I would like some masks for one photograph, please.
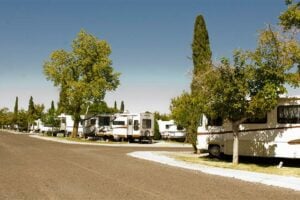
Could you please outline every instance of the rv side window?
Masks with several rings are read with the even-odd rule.
[[[142,122],[142,127],[143,129],[147,129],[151,128],[151,119],[143,119]]]
[[[182,126],[178,125],[177,126],[177,130],[181,130],[180,131],[184,129]]]
[[[64,124],[66,123],[66,118],[61,118],[61,123],[65,123]]]
[[[96,119],[91,119],[90,121],[91,125],[95,125],[96,123]]]
[[[288,106],[278,106],[277,111],[277,119],[278,123],[300,123],[300,105],[290,105]]]
[[[170,125],[166,125],[165,128],[168,129],[169,129]]]
[[[125,125],[125,121],[113,121],[113,125]]]
[[[208,117],[208,126],[222,126],[223,122],[223,119],[220,117],[214,118]]]
[[[139,128],[139,124],[138,120],[134,120],[134,129],[136,132]]]
[[[100,116],[99,119],[99,126],[109,126],[110,124],[110,117],[109,116],[105,117]]]
[[[132,125],[132,119],[129,119],[128,121],[128,125]]]
[[[260,124],[267,123],[267,114],[264,115],[266,116],[260,117],[256,117],[245,119],[247,120],[242,123],[244,124],[253,124],[255,123]]]

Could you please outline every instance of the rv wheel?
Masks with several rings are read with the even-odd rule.
[[[208,150],[209,154],[211,157],[220,158],[221,154],[220,146],[216,145],[210,145]]]

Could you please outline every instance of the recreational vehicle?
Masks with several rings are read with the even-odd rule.
[[[152,142],[152,140],[154,132],[154,115],[151,113],[146,112],[146,113],[133,114],[129,114],[125,113],[115,115],[115,119],[113,120],[112,129],[113,136],[115,140],[120,140],[127,139],[130,141],[134,139],[139,139],[139,141],[147,140],[148,142]]]
[[[54,126],[44,124],[41,120],[42,119],[39,119],[35,120],[33,125],[30,127],[30,131],[33,132],[45,133],[50,132],[56,132],[58,128],[59,127],[52,127]]]
[[[69,135],[71,134],[73,130],[74,122],[71,115],[67,115],[63,113],[58,116],[58,117],[60,120],[60,131],[64,132],[65,135]],[[78,132],[79,136],[82,136],[83,132],[82,122],[79,123]],[[82,120],[84,117],[85,116],[81,116]]]
[[[277,107],[268,113],[262,118],[247,119],[244,123],[240,125],[239,142],[239,155],[247,156],[270,157],[295,158],[300,158],[300,96],[296,97],[285,97],[279,99]],[[233,151],[233,135],[230,123],[226,122],[223,123],[222,119],[212,121],[203,115],[200,121],[200,126],[198,127],[197,144],[197,148],[201,150],[207,150],[213,156],[218,156],[222,153],[228,155],[232,155]]]
[[[83,134],[85,138],[89,136],[96,136],[105,138],[109,138],[112,137],[112,122],[114,118],[114,115],[112,114],[100,114],[98,115],[86,116],[83,123]]]
[[[169,139],[180,140],[184,140],[186,135],[185,130],[181,127],[175,124],[174,120],[165,121],[161,120],[157,120],[159,128],[159,131],[161,135],[162,139]]]

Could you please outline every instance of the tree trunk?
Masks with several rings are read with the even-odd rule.
[[[78,133],[79,121],[79,120],[74,119],[74,123],[72,132],[71,137],[72,138],[76,138]]]
[[[232,162],[235,166],[236,165],[239,163],[239,123],[237,122],[232,122],[233,138],[233,157]]]
[[[75,114],[74,112],[74,123],[72,132],[71,136],[72,138],[76,138],[78,134],[78,129],[80,121],[80,112],[76,112]]]

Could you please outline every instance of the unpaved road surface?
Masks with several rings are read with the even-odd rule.
[[[129,152],[141,150],[150,150],[159,151],[168,149],[164,148],[160,149],[156,148],[132,148],[74,145],[64,144],[40,140],[28,137],[27,135],[16,135],[4,132],[0,132],[0,199],[26,199],[30,200],[35,199],[114,199],[119,200],[128,199],[132,200],[136,199],[145,200],[151,199],[174,200],[179,199],[188,200],[195,199],[199,200],[212,199],[220,199],[225,200],[230,199],[249,199],[254,200],[266,199],[279,200],[286,199],[293,200],[300,199],[300,192],[257,184],[249,183],[229,178],[209,175],[201,173],[167,166],[143,160],[133,158],[126,155]],[[173,147],[170,151],[177,151]]]

